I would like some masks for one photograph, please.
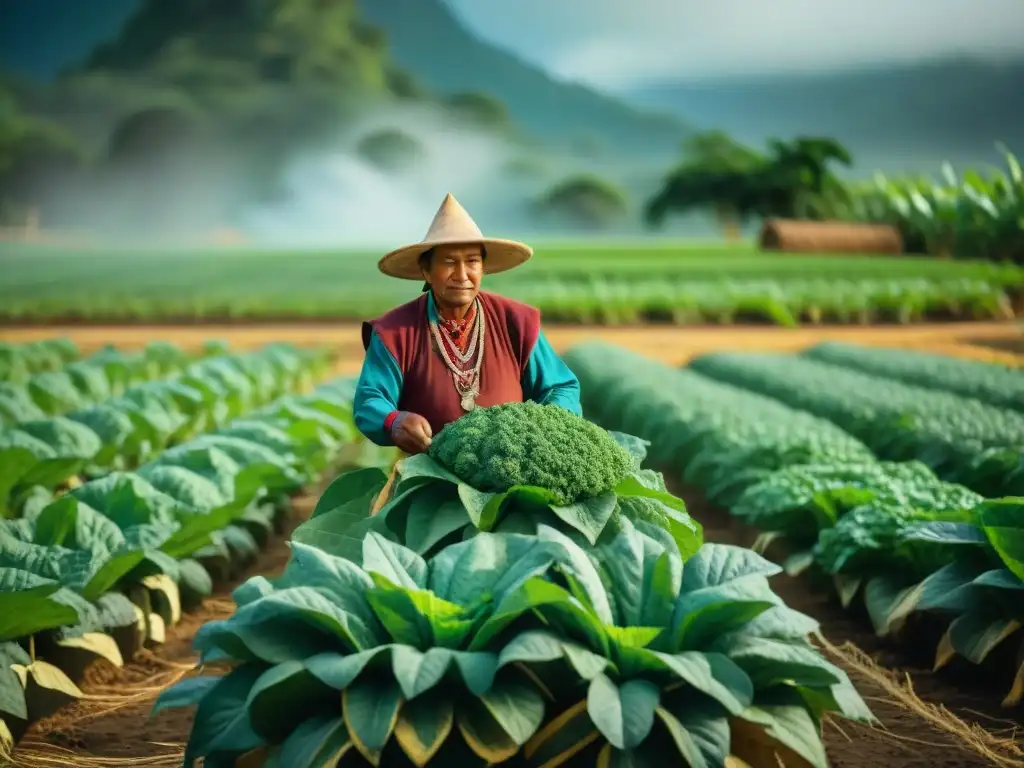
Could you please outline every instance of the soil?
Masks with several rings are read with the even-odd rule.
[[[773,588],[789,607],[814,617],[821,625],[824,636],[832,646],[843,649],[846,642],[857,647],[899,684],[909,680],[919,700],[945,709],[954,716],[941,718],[957,728],[954,717],[983,730],[993,738],[989,746],[1002,761],[983,755],[962,737],[935,725],[922,714],[907,707],[908,700],[918,706],[913,697],[893,695],[893,688],[878,681],[877,666],[874,674],[861,673],[856,651],[829,658],[846,672],[880,722],[875,727],[841,720],[826,723],[824,737],[831,768],[862,768],[888,766],[903,768],[971,768],[985,766],[1024,766],[1024,712],[1021,707],[1003,711],[998,704],[1006,691],[968,685],[922,666],[913,666],[902,649],[888,646],[852,613],[846,610],[829,594],[813,589],[802,579],[779,574],[771,579]],[[684,488],[681,492],[690,513],[704,526],[704,540],[749,547],[753,536],[724,510],[711,506],[697,491]],[[997,740],[1008,740],[1002,749]]]
[[[1008,337],[981,335],[964,337],[963,341],[976,346],[1016,355],[1024,355],[1024,333],[1019,335]]]

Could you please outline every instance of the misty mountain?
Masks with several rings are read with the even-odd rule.
[[[429,88],[442,94],[471,91],[490,95],[505,104],[513,120],[526,131],[546,141],[589,149],[634,147],[644,154],[674,153],[687,130],[683,121],[671,116],[651,114],[591,89],[555,80],[540,69],[475,37],[441,0],[359,0],[360,16],[384,31],[389,58]],[[142,4],[142,0],[32,0],[0,0],[0,68],[45,80],[89,58],[93,50],[115,38]],[[189,2],[168,3],[167,24],[177,27],[191,14]],[[136,41],[135,50],[141,57],[138,46],[160,38],[154,34],[146,41]],[[128,61],[128,41],[123,41],[121,60]],[[110,63],[110,55],[92,61]]]
[[[938,172],[938,164],[946,158],[957,164],[1002,163],[994,144],[1001,141],[1019,154],[1024,154],[1024,61],[997,63],[949,59],[919,64],[817,74],[738,77],[650,84],[621,94],[638,105],[672,111],[700,126],[722,128],[740,140],[759,145],[770,136],[791,137],[800,133],[833,136],[851,148],[858,168]]]
[[[679,121],[661,113],[647,113],[587,87],[557,80],[539,68],[476,37],[442,0],[359,0],[360,9],[367,20],[383,29],[387,33],[392,58],[402,67],[416,74],[430,88],[440,92],[477,91],[489,94],[506,104],[514,120],[535,135],[560,141],[591,143],[618,152],[631,149],[646,153],[676,152],[682,138],[687,132],[684,114]]]

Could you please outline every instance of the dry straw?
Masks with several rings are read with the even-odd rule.
[[[902,680],[898,674],[877,664],[869,655],[852,643],[846,641],[838,648],[819,635],[818,639],[824,650],[840,662],[841,666],[878,686],[888,696],[884,701],[913,713],[940,731],[951,736],[956,746],[984,757],[991,765],[1003,768],[1024,768],[1024,751],[1016,726],[1008,727],[1009,736],[999,736],[975,723],[967,723],[943,706],[923,701],[916,693],[909,675],[905,673]],[[917,740],[875,727],[896,741],[922,743]]]
[[[821,221],[770,219],[764,223],[759,238],[759,245],[762,250],[769,251],[799,252],[820,254],[837,253],[876,254],[899,255],[903,250],[902,238],[898,230],[890,226],[861,224],[832,221]]]

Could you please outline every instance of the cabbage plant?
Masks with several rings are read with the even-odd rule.
[[[519,765],[538,766],[628,764],[722,766],[730,755],[760,763],[774,755],[800,765],[826,766],[819,725],[827,712],[870,721],[871,715],[843,672],[822,658],[807,639],[816,622],[784,606],[766,582],[779,569],[748,550],[709,543],[684,564],[672,537],[657,526],[623,520],[614,535],[586,550],[552,527],[540,525],[536,535],[482,532],[427,558],[372,531],[363,538],[361,565],[297,541],[285,572],[275,582],[257,575],[235,590],[236,614],[206,625],[194,637],[201,665],[227,665],[228,672],[188,678],[162,694],[153,710],[197,706],[184,764],[230,765],[245,754],[271,766]]]

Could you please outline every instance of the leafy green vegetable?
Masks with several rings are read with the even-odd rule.
[[[837,342],[823,342],[803,351],[802,356],[923,387],[946,391],[985,402],[990,405],[1024,412],[1024,379],[1019,370],[1010,366],[964,359],[914,350],[862,346]]]
[[[613,489],[622,477],[639,468],[628,451],[623,448],[604,430],[560,407],[524,402],[475,409],[442,429],[430,446],[429,456],[470,486],[487,493],[503,493],[517,487],[529,486],[543,488],[551,494],[555,503],[563,506],[598,496]]]
[[[730,752],[730,735],[743,723],[773,744],[783,744],[817,767],[826,765],[817,722],[826,711],[868,721],[873,718],[843,672],[820,657],[806,636],[817,628],[812,619],[784,608],[765,580],[779,569],[747,550],[707,544],[684,565],[671,537],[657,527],[625,522],[617,533],[590,550],[545,525],[534,535],[482,533],[441,550],[429,560],[371,531],[363,540],[362,566],[297,542],[285,573],[275,583],[258,576],[236,589],[237,612],[229,619],[205,624],[194,640],[202,662],[229,661],[234,666],[225,678],[191,678],[163,693],[153,710],[198,705],[186,758],[216,754],[230,760],[263,745],[278,762],[300,754],[308,761],[323,744],[343,766],[363,758],[377,765],[388,750],[400,750],[416,765],[498,763],[520,755],[524,765],[538,766],[568,747],[609,751],[614,759],[636,758],[719,766]]]
[[[915,386],[795,355],[761,353],[739,354],[707,354],[690,362],[691,369],[724,382],[747,388],[830,420],[859,438],[882,458],[899,461],[918,459],[931,467],[943,479],[962,484],[988,497],[1018,493],[1019,475],[1012,473],[985,472],[977,463],[982,453],[996,451],[1012,456],[1014,465],[1021,461],[1024,438],[1024,414],[988,405],[972,398]]]
[[[662,478],[654,471],[636,469],[638,461],[598,428],[599,438],[626,456],[625,471],[606,492],[565,505],[556,491],[541,486],[519,485],[499,493],[477,489],[446,469],[426,453],[404,459],[396,466],[397,478],[389,500],[374,518],[366,518],[376,494],[361,482],[372,475],[359,475],[359,480],[343,475],[323,494],[332,501],[317,510],[313,519],[296,530],[296,537],[358,562],[361,552],[360,537],[370,529],[402,543],[424,556],[477,531],[534,533],[538,525],[555,526],[592,545],[607,531],[615,530],[621,519],[645,519],[662,523],[676,540],[680,550],[687,554],[698,550],[702,541],[702,529],[686,512],[684,501],[666,491]],[[467,435],[475,440],[472,430]]]

